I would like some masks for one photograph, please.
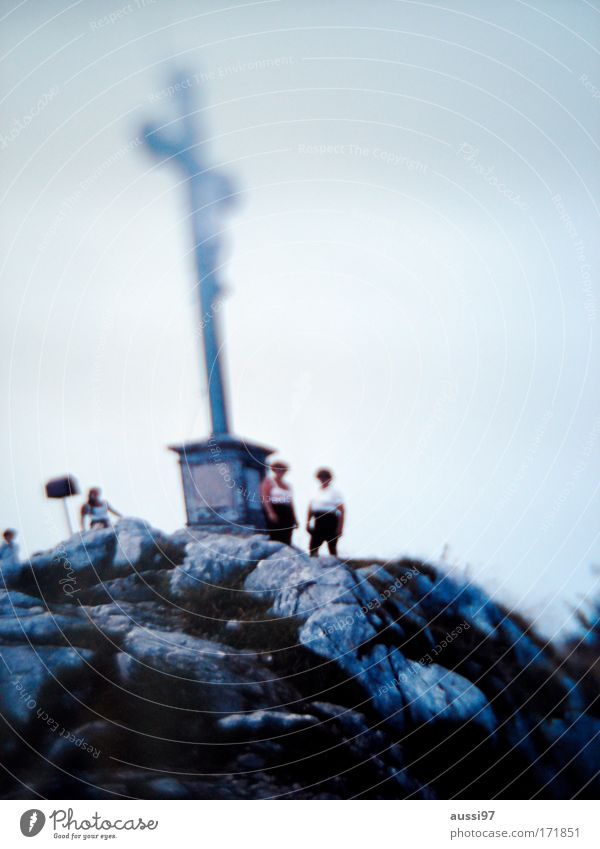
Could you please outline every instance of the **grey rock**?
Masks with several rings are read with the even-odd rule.
[[[231,714],[218,720],[219,729],[225,734],[241,738],[251,739],[264,736],[269,739],[283,735],[290,734],[318,725],[319,721],[316,717],[310,715],[276,710],[269,711],[259,710],[244,714]]]
[[[9,723],[21,726],[36,722],[36,712],[38,708],[48,711],[64,693],[61,685],[68,689],[80,681],[86,670],[86,663],[93,661],[93,652],[83,649],[18,646],[9,646],[0,648],[1,661],[0,666],[0,712]]]
[[[576,714],[562,719],[553,719],[543,725],[542,731],[548,744],[546,755],[552,766],[547,772],[549,782],[554,781],[557,775],[570,780],[566,781],[568,787],[577,786],[575,781],[583,779],[583,798],[597,798],[597,794],[600,789],[600,721],[584,714]]]
[[[170,585],[172,597],[179,601],[187,603],[201,600],[208,589],[218,587],[231,587],[240,581],[241,576],[251,570],[261,558],[272,556],[285,547],[281,544],[271,541],[263,535],[255,535],[240,537],[229,534],[213,534],[196,541],[188,543],[184,563],[173,570]]]
[[[155,779],[148,783],[151,790],[150,797],[162,799],[182,799],[189,798],[190,795],[188,790],[183,782],[171,777],[165,778]]]
[[[40,599],[30,595],[13,590],[9,591],[5,590],[0,590],[0,616],[5,616],[18,615],[20,611],[35,609],[36,612],[43,612],[46,608],[40,600]]]
[[[267,594],[274,614],[280,616],[299,616],[305,619],[299,633],[302,644],[322,656],[334,661],[354,680],[367,690],[379,715],[396,730],[404,731],[407,715],[415,726],[437,717],[457,723],[476,722],[491,732],[495,726],[494,715],[483,693],[468,681],[433,664],[428,666],[412,662],[397,651],[388,652],[383,645],[377,643],[378,629],[369,606],[374,600],[379,606],[379,596],[370,584],[360,581],[339,563],[333,563],[323,571],[316,560],[289,558],[275,566],[275,557],[261,562],[245,581],[245,588],[251,592]],[[297,575],[301,581],[292,583]]]
[[[257,656],[247,653],[241,653],[221,644],[178,633],[172,633],[136,627],[129,632],[124,641],[122,651],[117,657],[117,666],[122,681],[128,688],[149,693],[149,701],[184,709],[203,721],[224,714],[254,709],[258,706],[277,705],[286,693],[285,687],[273,681],[271,672],[263,668]]]
[[[64,645],[89,646],[93,639],[92,629],[81,617],[69,616],[47,612],[41,613],[29,612],[21,616],[7,617],[0,618],[0,643],[12,643],[27,642],[33,645],[52,645],[57,646]]]
[[[21,580],[31,593],[49,601],[74,601],[82,591],[112,580],[151,569],[172,568],[178,556],[183,556],[183,548],[171,542],[170,538],[149,526],[145,521],[134,519],[123,519],[110,528],[87,531],[73,536],[52,550],[32,557],[29,564],[24,564]]]
[[[15,777],[0,776],[5,798],[18,798],[22,786],[46,798],[157,798],[436,798],[453,786],[482,794],[546,795],[553,798],[597,791],[598,719],[584,713],[584,706],[596,704],[587,692],[584,700],[577,670],[557,669],[555,657],[515,618],[477,589],[424,564],[403,582],[410,561],[357,568],[331,557],[316,558],[258,535],[240,536],[185,529],[169,536],[139,520],[127,519],[108,529],[79,534],[23,564],[0,559],[5,588],[0,593],[0,711],[8,722],[0,748]],[[442,635],[468,621],[469,637],[447,641]],[[43,719],[48,714],[66,731],[60,738]],[[497,777],[490,766],[498,756],[501,767]]]

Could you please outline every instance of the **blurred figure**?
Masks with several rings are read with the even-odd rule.
[[[17,532],[16,530],[9,528],[3,532],[3,541],[0,547],[0,557],[5,557],[16,560],[18,559],[18,546],[16,542]]]
[[[315,476],[320,483],[316,495],[311,499],[308,510],[307,529],[310,535],[309,551],[311,556],[318,556],[319,549],[323,543],[327,543],[330,554],[336,556],[338,539],[342,536],[344,524],[345,512],[343,497],[337,488],[333,486],[333,474],[330,469],[322,468],[316,472]]]
[[[102,493],[100,488],[94,487],[89,490],[87,502],[82,505],[81,510],[81,529],[85,530],[86,518],[89,518],[89,529],[109,528],[111,524],[109,514],[110,513],[118,517],[122,515],[116,510],[105,500],[101,498]]]
[[[293,531],[298,525],[293,503],[293,493],[291,485],[284,480],[285,476],[289,469],[288,465],[281,461],[275,461],[269,466],[273,477],[265,477],[261,484],[261,499],[267,520],[270,539],[291,545]]]

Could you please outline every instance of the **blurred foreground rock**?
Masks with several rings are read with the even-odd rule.
[[[421,562],[344,563],[331,558],[311,559],[303,553],[259,536],[241,537],[183,530],[169,537],[137,520],[122,520],[113,528],[80,534],[23,564],[3,559],[0,598],[0,685],[2,796],[10,798],[421,798],[596,798],[599,791],[600,727],[596,700],[591,705],[555,650],[475,586],[463,585]]]

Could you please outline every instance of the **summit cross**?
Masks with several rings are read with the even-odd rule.
[[[206,140],[200,130],[199,110],[195,108],[188,78],[178,77],[174,82],[177,118],[162,125],[147,123],[143,129],[144,140],[149,150],[163,161],[174,164],[180,172],[186,191],[190,211],[189,216],[192,228],[205,365],[213,436],[229,435],[230,429],[223,361],[223,344],[221,339],[217,312],[222,290],[219,280],[221,269],[219,257],[221,251],[223,230],[220,224],[221,215],[234,206],[235,198],[232,184],[225,176],[215,171],[206,158]]]
[[[218,307],[222,291],[220,280],[222,265],[220,257],[223,240],[222,216],[234,205],[234,191],[228,179],[213,169],[206,156],[207,138],[200,130],[199,111],[195,106],[190,88],[192,79],[179,76],[172,86],[177,112],[175,119],[163,124],[148,124],[142,129],[147,149],[164,162],[172,163],[178,169],[187,197],[195,258],[200,317],[212,428],[210,439],[169,446],[178,454],[188,526],[232,533],[253,533],[267,529],[259,488],[274,449],[231,435],[223,362],[223,341],[220,334]]]

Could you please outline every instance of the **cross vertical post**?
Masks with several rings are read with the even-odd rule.
[[[205,143],[200,140],[188,79],[179,77],[173,85],[178,97],[179,114],[175,120],[161,126],[149,124],[144,127],[144,137],[147,147],[157,156],[176,165],[187,185],[194,246],[205,368],[210,406],[210,413],[213,435],[225,435],[230,433],[223,363],[223,344],[220,337],[218,305],[221,294],[219,256],[222,240],[218,217],[223,210],[233,205],[233,189],[227,178],[211,169],[201,156],[200,147]]]
[[[149,150],[161,160],[176,165],[185,185],[192,231],[205,368],[209,399],[212,434],[210,439],[170,447],[179,457],[188,526],[214,529],[220,532],[255,532],[267,529],[260,496],[260,485],[272,449],[231,435],[218,310],[222,289],[220,282],[221,264],[219,255],[223,240],[220,215],[234,204],[233,187],[226,177],[208,166],[204,149],[205,141],[198,133],[197,111],[192,101],[193,78],[180,76],[173,83],[172,90],[176,99],[178,112],[175,119],[162,125],[148,124],[143,128],[144,139]]]

